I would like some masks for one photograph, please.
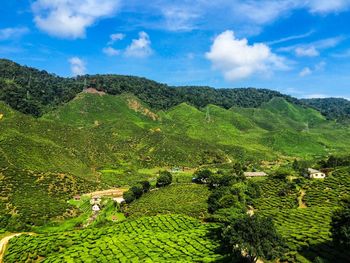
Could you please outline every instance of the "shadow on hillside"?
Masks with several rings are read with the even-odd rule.
[[[327,241],[325,242],[310,246],[306,246],[302,248],[299,252],[301,255],[307,259],[312,262],[325,262],[329,263],[338,262],[350,262],[350,251],[348,251],[337,246],[333,243],[331,241]]]

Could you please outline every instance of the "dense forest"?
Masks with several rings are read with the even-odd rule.
[[[318,110],[329,119],[335,119],[342,120],[350,118],[350,102],[344,99],[319,99],[299,100],[290,96],[282,94],[276,91],[265,89],[247,88],[217,89],[209,87],[195,86],[190,86],[174,87],[143,78],[131,76],[113,75],[86,75],[75,78],[64,78],[26,66],[22,66],[9,60],[4,59],[0,59],[0,100],[4,101],[15,109],[27,114],[36,116],[40,116],[58,106],[71,100],[80,92],[85,88],[93,88],[114,95],[125,93],[130,93],[135,95],[152,108],[157,110],[168,109],[181,103],[185,102],[199,108],[205,107],[209,104],[213,104],[227,109],[233,107],[256,108],[269,101],[274,97],[281,97],[295,104],[310,106]]]
[[[319,111],[328,118],[331,119],[336,119],[341,121],[344,120],[348,120],[350,116],[350,101],[342,98],[316,98],[314,99],[302,99],[301,101],[307,105],[316,109]]]
[[[93,88],[114,95],[125,93],[132,93],[151,107],[158,110],[165,109],[175,106],[183,102],[190,104],[199,108],[211,104],[228,108],[235,106],[244,107],[258,107],[275,97],[283,97],[289,101],[298,104],[298,100],[275,91],[264,89],[247,88],[231,89],[216,89],[209,87],[173,87],[143,78],[131,76],[111,75],[90,75],[80,76],[76,78],[64,78],[28,67],[20,65],[14,62],[2,59],[0,62],[0,99],[21,112],[39,116],[55,107],[72,99],[85,88]]]

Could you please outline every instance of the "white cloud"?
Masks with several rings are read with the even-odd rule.
[[[32,8],[34,15],[34,20],[37,27],[53,36],[65,38],[72,38],[72,39],[85,37],[86,29],[94,24],[99,19],[103,17],[109,16],[115,13],[119,6],[119,0],[37,0],[32,4]]]
[[[311,1],[306,1],[310,10],[310,12],[317,13],[324,13],[337,12],[341,12],[347,10],[350,6],[350,1],[348,0],[309,0]]]
[[[174,6],[170,7],[165,7],[162,11],[163,15],[165,19],[165,24],[166,28],[170,31],[190,31],[196,28],[195,24],[195,20],[199,17],[199,14],[195,13],[197,12],[191,8],[185,7],[177,7],[179,6],[173,7]]]
[[[309,67],[305,67],[299,74],[299,76],[304,77],[308,75],[312,74],[312,72],[310,68]]]
[[[313,46],[309,47],[297,47],[295,50],[295,54],[300,57],[312,57],[319,56],[319,51]]]
[[[139,38],[137,39],[133,39],[131,44],[127,47],[125,51],[125,55],[131,57],[137,57],[141,58],[146,57],[152,54],[151,43],[149,36],[147,33],[142,31],[143,32],[139,32]]]
[[[326,66],[326,62],[322,61],[321,62],[315,65],[314,70],[315,71],[320,71],[324,70],[325,66]]]
[[[267,24],[271,24],[278,19],[291,15],[294,11],[301,10],[317,15],[327,15],[333,13],[339,13],[348,10],[350,5],[350,0],[213,0],[179,0],[175,1],[163,0],[144,1],[136,0],[123,1],[123,7],[140,15],[133,18],[136,22],[134,27],[139,28],[140,24],[144,27],[149,28],[154,28],[175,31],[193,30],[199,27],[204,29],[219,30],[223,28],[235,28],[238,35],[241,31],[254,33],[261,32],[261,27]],[[147,16],[144,14],[152,14]]]
[[[282,57],[280,57],[273,53],[267,45],[260,43],[256,43],[252,45],[249,45],[247,39],[236,39],[233,31],[225,31],[216,37],[210,51],[206,53],[206,58],[212,62],[214,68],[223,72],[225,78],[231,81],[246,78],[256,73],[269,73],[276,69],[285,69],[287,68]]]
[[[312,74],[316,72],[323,71],[326,65],[326,62],[322,61],[321,62],[316,64],[313,68],[307,67],[306,67],[302,70],[301,71],[299,74],[300,77],[304,77]]]
[[[16,27],[12,28],[6,28],[0,29],[0,41],[14,39],[19,38],[28,33],[29,33],[29,29],[26,27]]]
[[[106,44],[109,45],[113,45],[116,41],[123,40],[125,38],[125,34],[119,33],[114,33],[116,34],[111,34],[110,37],[110,41]]]
[[[336,53],[332,54],[333,57],[338,58],[349,58],[350,56],[350,49],[348,49],[342,52],[338,53]]]
[[[300,39],[306,38],[313,34],[315,32],[313,31],[309,31],[309,32],[302,34],[298,35],[294,35],[286,37],[276,40],[268,42],[267,44],[272,45],[281,43],[290,41]]]
[[[341,36],[336,36],[338,37],[334,37],[323,39],[309,43],[305,44],[300,44],[279,48],[278,51],[283,52],[294,52],[298,56],[305,56],[314,57],[319,55],[321,49],[322,50],[332,48],[336,46],[345,39]]]
[[[68,60],[70,64],[71,71],[74,76],[80,75],[84,75],[86,71],[86,65],[84,61],[78,57],[73,57]]]
[[[103,51],[102,49],[103,53],[104,53],[109,56],[116,56],[120,54],[120,50],[115,49],[112,47],[105,47],[104,49],[103,47]]]

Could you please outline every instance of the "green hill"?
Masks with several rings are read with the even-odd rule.
[[[4,201],[0,206],[4,207],[6,202],[18,208],[19,213],[30,210],[33,202],[24,202],[25,198],[32,201],[36,196],[50,200],[59,208],[49,214],[44,221],[64,213],[66,201],[79,191],[120,186],[129,186],[141,179],[147,179],[151,176],[139,172],[140,168],[164,168],[179,166],[196,168],[203,165],[212,166],[231,163],[237,160],[256,163],[285,158],[293,159],[297,157],[307,159],[317,158],[338,152],[349,153],[350,127],[345,123],[328,120],[317,111],[299,103],[292,98],[271,91],[251,89],[217,90],[209,88],[187,87],[175,88],[140,78],[110,75],[104,76],[88,76],[75,79],[66,79],[33,69],[21,66],[12,62],[0,60],[0,99],[7,103],[0,102],[0,166],[5,177],[14,182],[14,190],[27,192],[17,184],[23,179],[36,184],[35,175],[47,174],[49,181],[58,184],[58,190],[65,188],[56,181],[58,174],[67,174],[68,185],[75,180],[86,187],[73,186],[64,190],[65,196],[54,195],[39,186],[30,190],[28,195],[22,199],[15,195],[9,203],[9,195],[4,196]],[[13,215],[9,207],[3,210],[3,216]],[[37,215],[29,214],[28,221],[32,220]],[[26,74],[29,74],[30,86],[27,82]],[[0,181],[2,187],[7,180]],[[83,91],[84,86],[92,86]]]

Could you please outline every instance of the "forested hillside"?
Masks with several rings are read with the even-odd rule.
[[[328,118],[331,119],[336,119],[341,121],[348,120],[349,120],[350,116],[350,101],[342,98],[323,98],[315,99],[317,98],[313,99],[302,99],[301,101],[307,105],[316,109],[319,111]]]
[[[12,107],[21,112],[39,116],[62,104],[71,100],[80,92],[85,88],[94,88],[112,95],[118,95],[124,93],[132,93],[152,108],[157,110],[170,108],[184,102],[199,108],[204,107],[209,104],[213,104],[227,109],[234,106],[239,107],[258,107],[275,97],[284,97],[288,102],[299,103],[297,99],[291,97],[272,90],[250,88],[228,89],[216,89],[208,87],[173,87],[143,78],[130,76],[110,75],[91,75],[81,76],[77,78],[62,78],[44,71],[40,71],[29,67],[23,66],[8,60],[0,59],[0,100],[4,101]]]

